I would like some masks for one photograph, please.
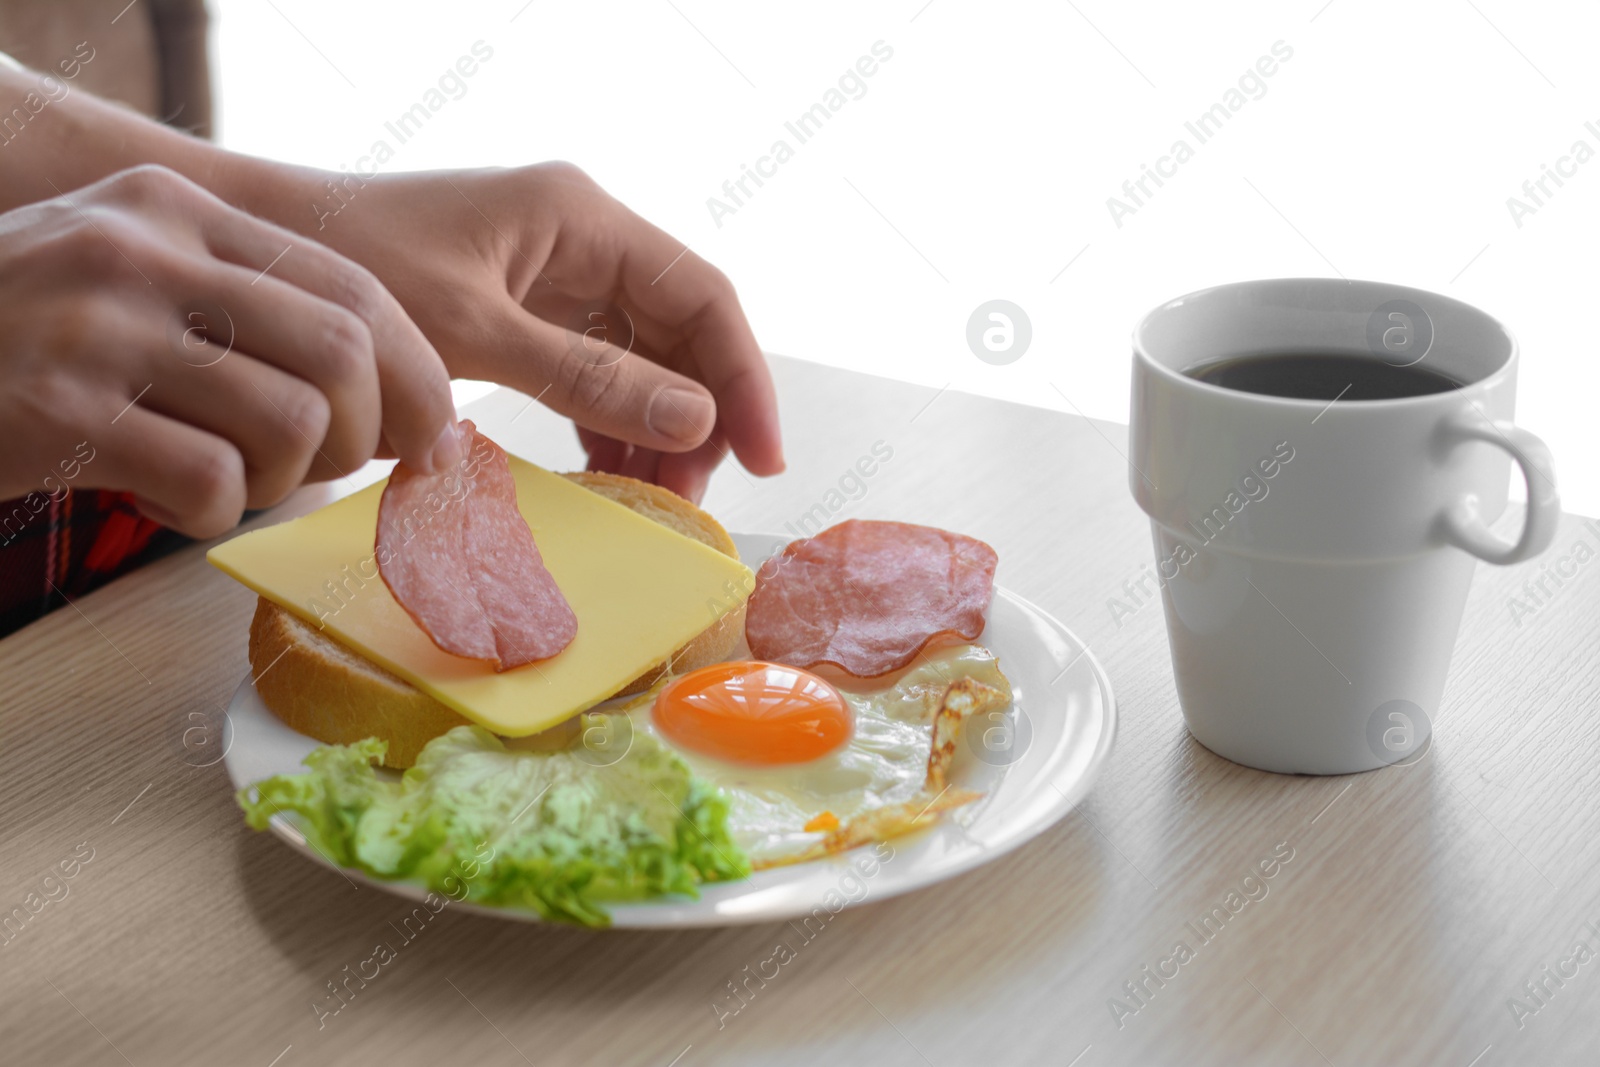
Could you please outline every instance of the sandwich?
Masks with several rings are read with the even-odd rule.
[[[386,743],[385,766],[401,769],[411,767],[426,743],[454,728],[471,724],[465,716],[327,635],[322,629],[267,597],[259,597],[249,633],[249,657],[256,690],[265,705],[293,730],[327,744],[349,744],[371,737]],[[736,560],[739,556],[731,536],[711,515],[669,490],[624,476],[595,472],[577,472],[561,476],[675,532]],[[726,659],[742,637],[745,604],[739,603],[661,661],[651,665],[607,698],[631,695],[650,689],[669,669],[680,674]]]

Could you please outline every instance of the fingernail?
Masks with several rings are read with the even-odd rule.
[[[461,451],[460,436],[456,425],[453,421],[447,423],[438,438],[431,451],[431,473],[447,471],[461,461]]]
[[[705,439],[711,432],[715,418],[715,405],[710,399],[698,393],[675,387],[667,387],[658,391],[652,400],[647,413],[647,425],[653,432],[680,442],[693,444]]]

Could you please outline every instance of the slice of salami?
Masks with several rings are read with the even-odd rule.
[[[577,632],[577,618],[542,560],[531,531],[517,507],[515,484],[505,452],[464,419],[460,424],[467,457],[449,471],[424,476],[397,463],[380,500],[376,552],[381,576],[396,600],[439,648],[454,655],[489,661],[499,672],[555,655],[569,644]]]
[[[974,640],[984,629],[998,556],[990,546],[973,538],[930,527],[894,522],[849,520],[810,538],[793,542],[761,567],[747,608],[746,636],[754,657],[801,667],[830,663],[858,677],[874,677],[906,666],[933,638],[950,635]]]

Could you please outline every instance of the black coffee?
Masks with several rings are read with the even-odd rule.
[[[1300,353],[1292,354],[1259,354],[1223,359],[1188,369],[1186,375],[1201,381],[1233,390],[1295,399],[1357,401],[1424,396],[1461,388],[1465,383],[1424,365],[1395,366],[1376,357],[1339,353]]]

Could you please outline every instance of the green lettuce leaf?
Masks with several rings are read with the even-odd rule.
[[[310,773],[274,776],[238,792],[250,826],[264,830],[275,813],[292,812],[311,845],[333,861],[383,879],[416,879],[452,899],[532,908],[545,918],[602,927],[611,921],[600,903],[645,899],[664,894],[695,896],[700,883],[747,877],[750,864],[728,834],[726,800],[715,789],[694,778],[682,760],[644,732],[635,732],[625,755],[604,767],[584,748],[553,752],[512,751],[480,726],[462,726],[432,740],[399,780],[374,769],[388,746],[373,738],[349,746],[321,746],[304,759]],[[604,718],[585,714],[581,729],[608,732]]]

